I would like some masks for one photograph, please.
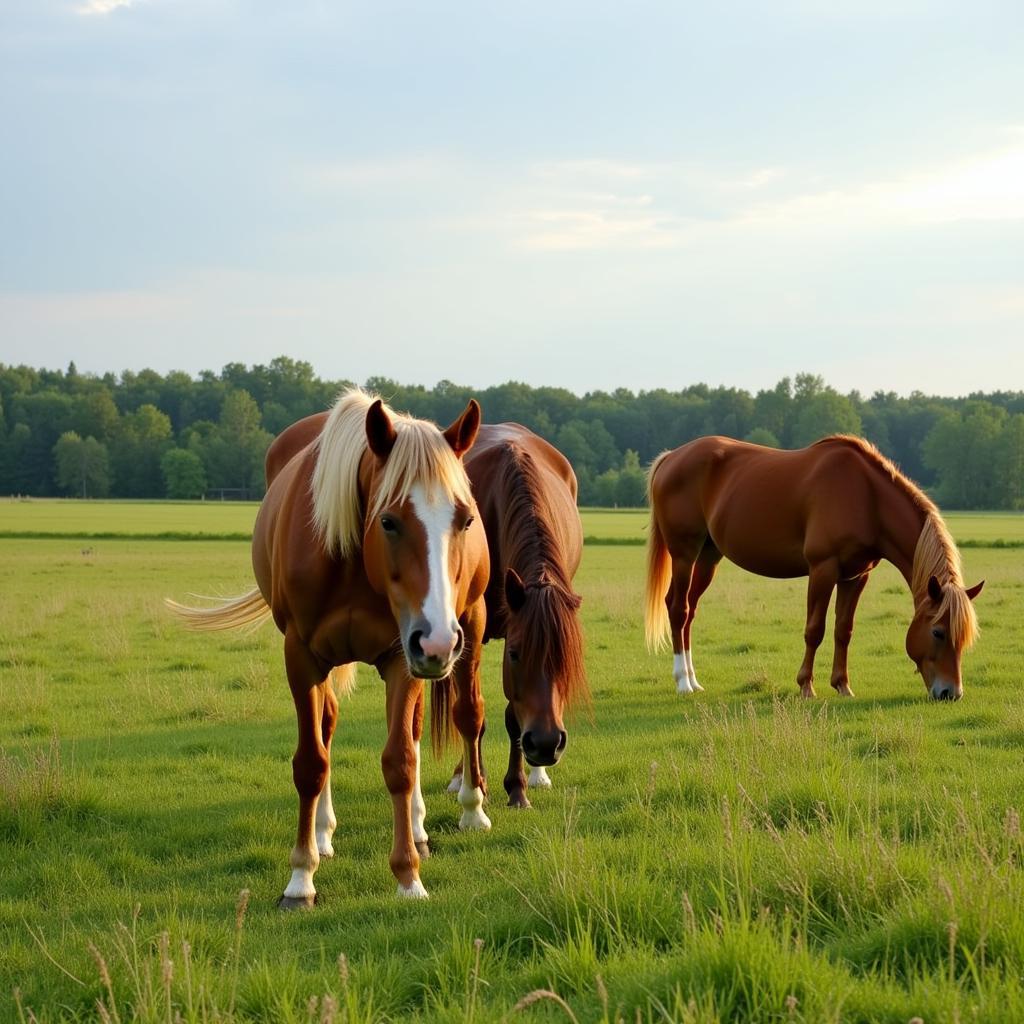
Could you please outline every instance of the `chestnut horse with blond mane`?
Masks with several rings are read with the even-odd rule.
[[[463,738],[467,775],[460,792],[461,828],[490,828],[482,809],[484,786],[478,746],[484,723],[479,670],[489,566],[485,536],[461,459],[474,443],[481,414],[475,401],[443,432],[431,423],[398,414],[360,390],[347,391],[306,442],[284,453],[275,441],[267,455],[268,488],[254,527],[252,553],[257,589],[209,609],[193,609],[169,602],[194,628],[223,629],[273,619],[284,636],[285,667],[298,719],[298,741],[292,773],[299,800],[298,836],[290,858],[292,874],[279,905],[287,909],[314,905],[313,876],[321,858],[333,856],[332,836],[336,825],[330,790],[331,743],[339,708],[331,677],[343,692],[352,685],[356,661],[374,665],[386,684],[388,738],[380,761],[394,810],[394,843],[389,861],[401,896],[426,897],[419,875],[420,856],[429,853],[419,769],[424,679],[433,679],[431,732],[436,748],[448,734],[451,717]]]
[[[502,675],[506,700],[505,724],[510,746],[504,785],[511,807],[529,808],[526,788],[551,786],[545,768],[557,763],[566,746],[567,735],[562,718],[563,709],[589,697],[583,654],[583,639],[578,613],[581,600],[572,589],[572,580],[582,558],[583,531],[576,503],[577,482],[569,461],[553,446],[518,423],[483,424],[465,464],[486,530],[490,557],[490,581],[486,591],[487,621],[484,643],[493,638],[504,639]],[[450,789],[454,792],[461,783],[462,765],[456,767]],[[523,770],[523,756],[531,767],[528,783]]]
[[[796,678],[803,697],[813,697],[814,656],[824,636],[826,614],[833,590],[837,590],[834,658],[831,683],[838,693],[852,697],[846,660],[857,606],[871,570],[883,559],[892,563],[909,583],[915,610],[906,638],[906,648],[932,698],[959,700],[962,695],[961,657],[979,632],[973,602],[985,583],[964,588],[959,553],[934,503],[871,444],[855,436],[835,435],[797,451],[781,451],[723,437],[703,437],[657,457],[649,472],[648,491],[651,511],[645,614],[648,647],[657,648],[670,635],[674,656],[674,675],[679,693],[701,690],[692,665],[691,628],[699,601],[723,556],[752,573],[777,578],[809,577],[804,658]]]

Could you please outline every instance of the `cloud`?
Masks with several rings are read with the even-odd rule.
[[[88,0],[75,9],[79,15],[90,16],[103,16],[108,15],[121,8],[133,6],[134,0]]]
[[[805,227],[840,228],[881,228],[944,224],[962,221],[1010,221],[1024,218],[1024,144],[985,153],[920,170],[896,179],[872,182],[857,186],[804,193],[778,201],[754,205],[739,214],[738,221],[748,225],[800,228]]]

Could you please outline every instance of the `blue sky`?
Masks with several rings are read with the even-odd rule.
[[[680,387],[699,381],[758,389],[800,371],[818,372],[840,390],[952,393],[1024,387],[1024,4],[782,0],[766,3],[458,3],[228,2],[224,0],[0,0],[0,361],[89,370],[219,368],[229,361],[264,362],[281,353],[309,360],[322,376],[361,380],[377,374],[430,385],[443,377],[481,386],[513,379],[574,389]]]

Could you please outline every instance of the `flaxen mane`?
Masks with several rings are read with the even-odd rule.
[[[344,391],[331,411],[316,444],[317,458],[312,478],[313,516],[316,531],[328,553],[347,559],[361,546],[364,521],[359,492],[359,465],[368,447],[365,426],[367,410],[377,398],[357,388]],[[462,464],[436,425],[397,412],[384,405],[398,436],[384,466],[373,504],[366,514],[371,517],[392,502],[405,500],[416,483],[439,489],[450,501],[471,504],[472,500],[469,482]]]
[[[938,621],[949,611],[950,639],[958,649],[968,648],[976,641],[979,628],[973,604],[966,594],[963,582],[959,552],[934,502],[890,460],[868,441],[852,435],[835,435],[819,440],[815,445],[840,444],[854,448],[883,472],[908,495],[925,518],[914,556],[911,587],[916,605],[925,600],[929,579],[934,575],[943,589],[943,598],[935,613],[933,621]]]
[[[537,497],[544,487],[537,466],[530,454],[514,443],[505,442],[502,447],[510,470],[505,477],[506,493],[502,509],[501,542],[505,564],[514,568],[527,565],[532,568],[523,578],[526,594],[525,605],[516,613],[523,626],[523,660],[533,663],[539,658],[546,673],[554,682],[566,703],[590,699],[585,669],[583,637],[577,613],[581,601],[573,590],[571,578]]]

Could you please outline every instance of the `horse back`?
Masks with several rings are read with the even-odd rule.
[[[787,577],[806,575],[809,564],[827,557],[836,557],[852,571],[871,559],[879,530],[874,470],[854,448],[838,445],[819,444],[795,451],[771,449],[724,437],[708,437],[695,440],[666,455],[655,471],[651,486],[655,517],[670,550],[699,552],[707,541],[733,562],[750,571],[766,576]]]

